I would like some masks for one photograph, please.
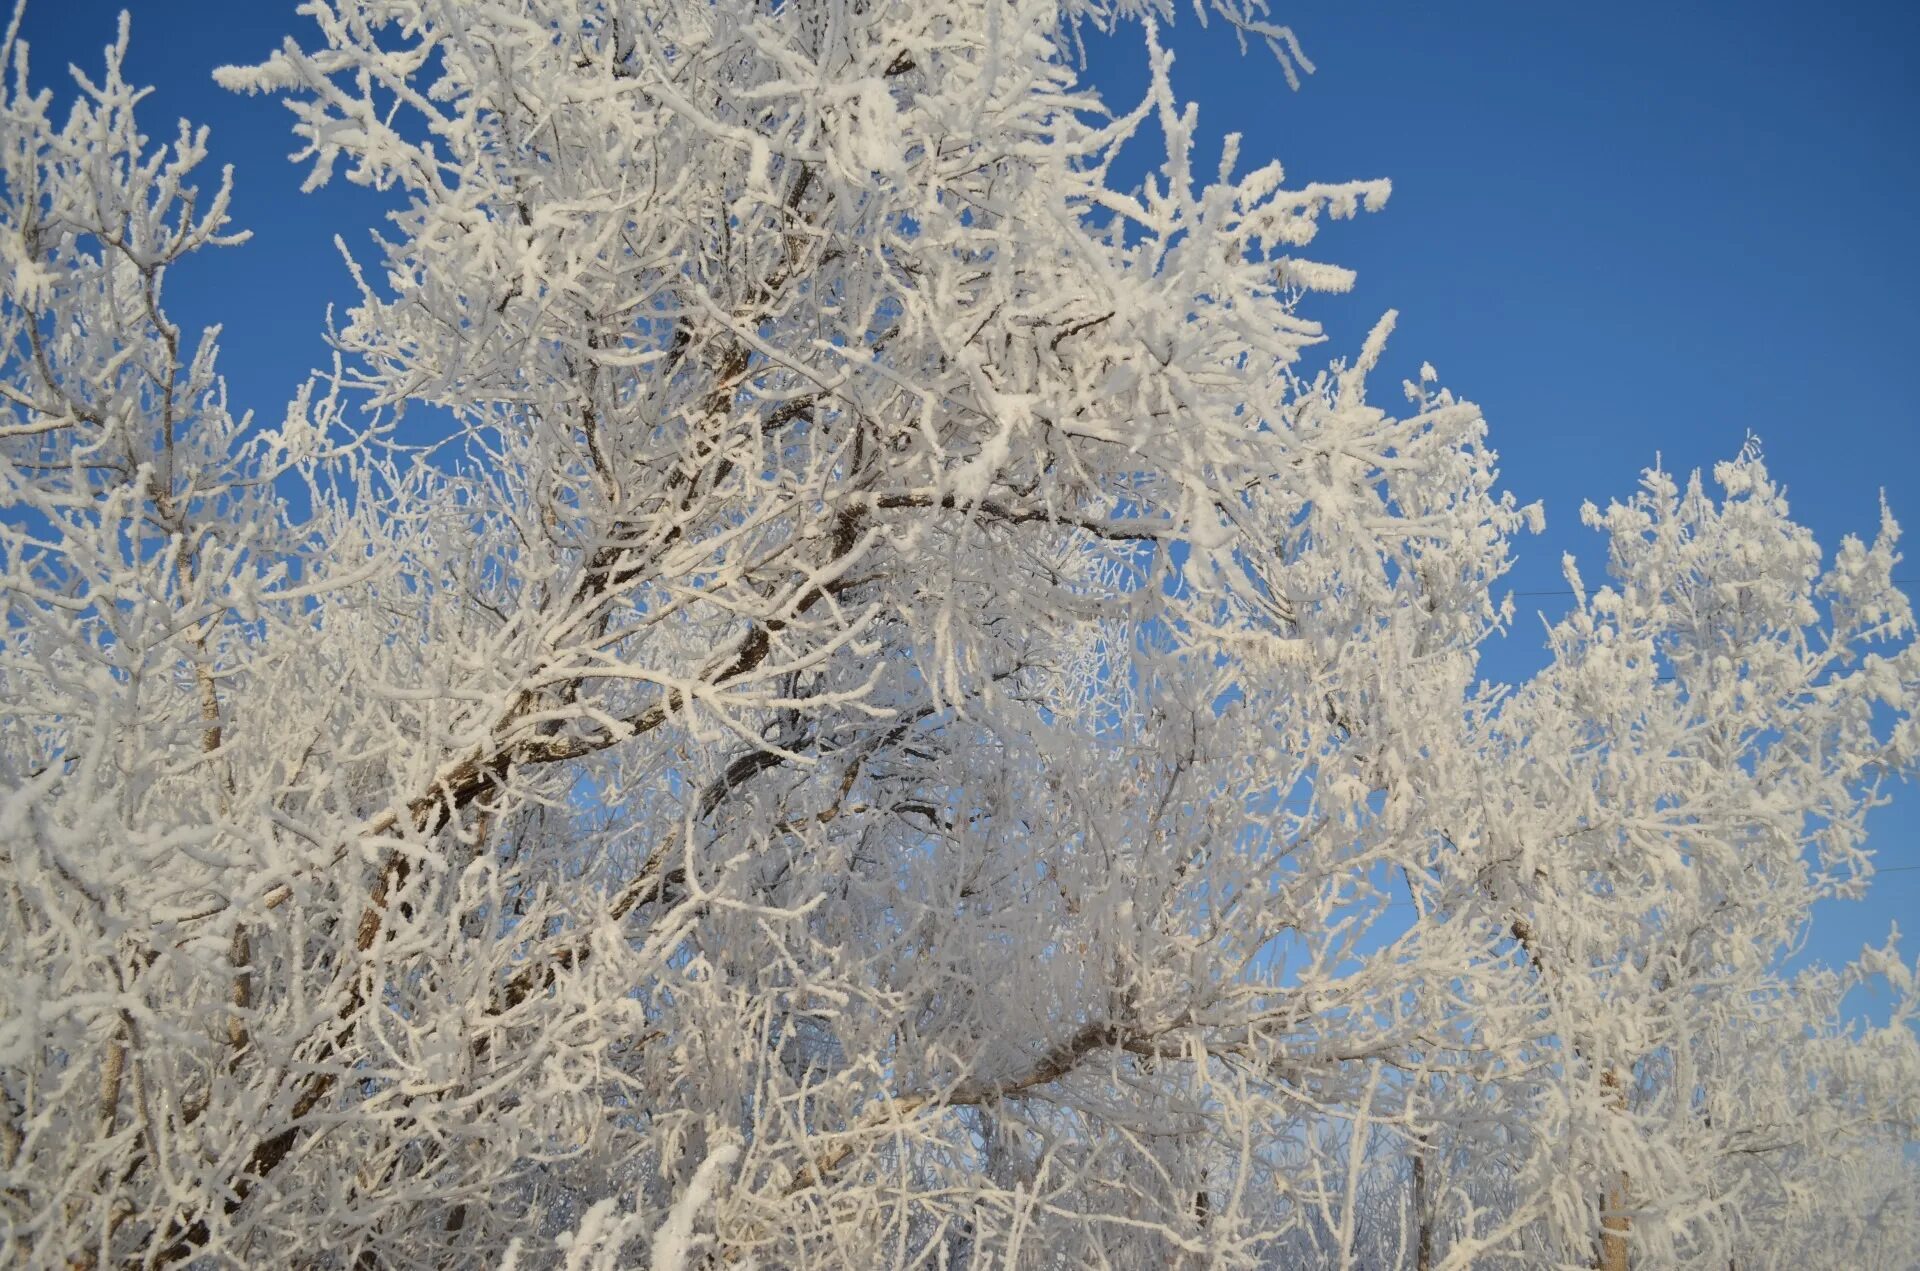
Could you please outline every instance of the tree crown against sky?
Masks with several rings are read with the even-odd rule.
[[[66,114],[31,84],[17,38],[0,130],[6,288],[3,732],[8,1021],[0,1037],[8,1252],[27,1264],[257,1262],[291,1246],[338,1265],[818,1266],[1747,1265],[1897,1259],[1920,1224],[1907,1148],[1920,1107],[1910,968],[1890,945],[1841,970],[1787,971],[1814,901],[1865,887],[1864,815],[1917,761],[1920,672],[1891,515],[1825,560],[1751,446],[1702,479],[1651,469],[1637,494],[1586,515],[1611,545],[1604,584],[1573,565],[1545,670],[1511,689],[1481,683],[1478,651],[1513,615],[1501,581],[1538,512],[1500,490],[1482,416],[1430,373],[1369,397],[1393,316],[1346,356],[1316,361],[1312,297],[1351,280],[1307,253],[1322,222],[1380,206],[1386,182],[1290,185],[1274,163],[1194,165],[1196,132],[1146,4],[337,0],[273,57],[222,82],[285,97],[314,183],[344,175],[403,199],[332,338],[338,361],[269,426],[228,413],[215,347],[167,318],[167,277],[237,236],[197,132],[143,137],[117,45]],[[1154,70],[1141,102],[1104,104],[1078,76],[1077,34],[1136,31]],[[1209,11],[1296,66],[1301,53],[1255,6]],[[451,421],[433,457],[390,444],[407,405]],[[1868,976],[1895,991],[1887,1020],[1848,1023],[1840,999]],[[1144,183],[1114,179],[1123,149],[1160,149]]]

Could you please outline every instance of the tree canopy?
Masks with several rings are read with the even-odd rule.
[[[1890,514],[1825,557],[1751,446],[1702,478],[1652,469],[1628,499],[1583,514],[1611,543],[1525,683],[1483,683],[1478,652],[1514,615],[1501,578],[1540,511],[1501,489],[1481,412],[1427,372],[1374,401],[1391,313],[1357,351],[1325,359],[1311,298],[1352,278],[1302,254],[1322,222],[1383,205],[1387,182],[1295,185],[1229,137],[1216,171],[1194,170],[1197,127],[1157,37],[1162,0],[306,0],[302,33],[223,84],[285,99],[312,186],[339,177],[395,192],[401,208],[351,267],[360,301],[328,334],[332,360],[274,423],[230,414],[209,332],[168,319],[163,285],[198,252],[240,242],[199,130],[144,136],[120,38],[61,115],[12,28],[0,125],[0,687],[1,1251],[18,1266],[313,1265],[349,1267],[1643,1267],[1896,1266],[1920,1245],[1914,968],[1891,945],[1846,968],[1788,972],[1814,902],[1868,885],[1864,814],[1920,765],[1920,662]],[[1143,101],[1106,103],[1081,77],[1081,32],[1137,29],[1154,71]],[[1256,0],[1214,0],[1209,17],[1295,71],[1305,54]],[[1850,1018],[1841,998],[1870,977],[1894,990],[1884,1022]],[[1116,162],[1149,146],[1158,165],[1123,189]],[[395,430],[409,409],[441,431],[424,449]]]

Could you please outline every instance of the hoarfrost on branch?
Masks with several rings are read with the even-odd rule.
[[[1704,479],[1651,470],[1633,498],[1585,515],[1611,542],[1526,684],[1482,685],[1477,652],[1513,615],[1500,580],[1539,513],[1500,491],[1482,417],[1423,364],[1396,411],[1368,398],[1392,315],[1352,358],[1314,362],[1310,295],[1352,278],[1305,255],[1321,221],[1379,207],[1387,182],[1294,185],[1229,137],[1217,170],[1195,171],[1198,131],[1146,1],[306,0],[304,35],[223,83],[286,100],[312,186],[340,177],[394,192],[402,210],[350,263],[361,298],[332,336],[337,358],[274,423],[232,416],[215,365],[217,338],[168,319],[163,284],[199,250],[238,242],[200,131],[141,135],[118,41],[58,116],[13,28],[1,128],[0,693],[0,960],[0,1245],[11,1265],[270,1264],[291,1248],[335,1266],[1077,1267],[1890,1265],[1920,1244],[1911,1144],[1920,1098],[1910,967],[1891,946],[1846,969],[1785,973],[1815,900],[1866,886],[1865,812],[1917,764],[1920,672],[1890,519],[1825,560],[1751,447]],[[1105,104],[1079,77],[1083,33],[1138,29],[1153,71],[1139,103]],[[1308,71],[1312,66],[1256,0],[1194,8]],[[1842,996],[1869,977],[1895,989],[1884,1026],[1844,1022]],[[402,411],[446,422],[431,454],[396,444]],[[1163,153],[1136,188],[1113,175],[1123,148]]]

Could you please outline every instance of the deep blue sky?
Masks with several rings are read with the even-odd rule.
[[[1293,93],[1265,53],[1240,54],[1224,29],[1200,30],[1185,2],[1171,33],[1177,89],[1200,104],[1205,144],[1240,130],[1248,164],[1280,158],[1294,181],[1390,176],[1396,189],[1385,212],[1333,225],[1316,244],[1317,256],[1360,271],[1353,295],[1308,301],[1345,352],[1386,307],[1402,312],[1380,389],[1432,361],[1447,384],[1485,407],[1509,489],[1547,504],[1549,532],[1523,545],[1515,590],[1557,589],[1561,551],[1580,553],[1590,581],[1602,572],[1598,541],[1577,527],[1580,500],[1626,496],[1657,451],[1680,473],[1731,456],[1751,430],[1823,546],[1875,528],[1879,492],[1920,536],[1920,232],[1920,72],[1920,5],[1866,0],[1824,5],[1758,0],[1581,5],[1530,0],[1275,0],[1275,16],[1293,26],[1319,70]],[[260,59],[289,31],[306,32],[287,0],[31,0],[24,27],[41,85],[62,86],[68,61],[93,69],[121,7],[134,15],[131,77],[156,86],[144,123],[158,137],[182,114],[213,127],[213,161],[237,168],[236,221],[256,233],[249,246],[204,258],[170,282],[173,313],[188,325],[225,322],[222,364],[238,404],[275,420],[307,369],[326,358],[319,336],[326,303],[352,298],[331,235],[362,246],[382,203],[343,181],[302,197],[284,110],[271,100],[228,96],[209,81],[213,66]],[[1920,868],[1879,877],[1873,900],[1820,913],[1809,954],[1832,961],[1885,934],[1889,920],[1920,928]],[[1091,73],[1117,104],[1129,104],[1143,77],[1137,33],[1093,44]],[[1873,822],[1883,867],[1920,866],[1920,788]],[[1514,676],[1538,661],[1538,623],[1525,621],[1489,661],[1489,673]],[[1564,602],[1542,595],[1519,603],[1551,611]]]

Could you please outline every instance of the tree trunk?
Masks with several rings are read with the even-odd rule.
[[[1433,1263],[1433,1238],[1430,1206],[1427,1195],[1427,1143],[1423,1136],[1416,1141],[1412,1164],[1412,1201],[1416,1238],[1416,1271],[1431,1271]]]
[[[1600,1252],[1597,1266],[1600,1271],[1629,1271],[1628,1251],[1630,1220],[1624,1211],[1627,1201],[1628,1177],[1623,1171],[1606,1191],[1601,1226]]]
[[[1603,1196],[1599,1256],[1596,1265],[1599,1271],[1629,1271],[1629,1241],[1630,1219],[1627,1215],[1629,1177],[1623,1170],[1607,1186]],[[1609,1106],[1616,1111],[1625,1111],[1625,1086],[1617,1070],[1610,1069],[1601,1076],[1602,1089],[1607,1093]]]

